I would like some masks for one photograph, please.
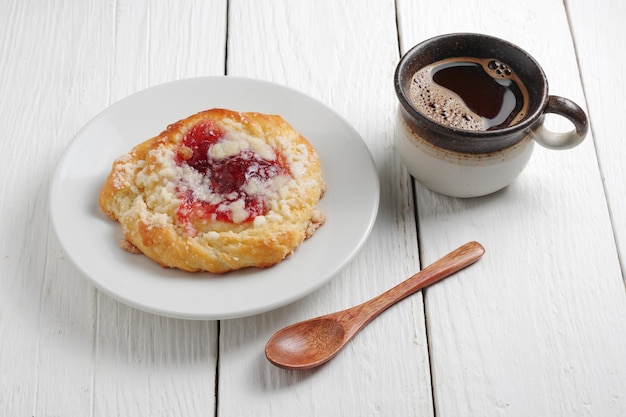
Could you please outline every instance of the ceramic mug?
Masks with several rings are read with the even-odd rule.
[[[397,117],[396,146],[402,160],[411,175],[428,188],[442,194],[455,197],[475,197],[490,194],[507,186],[521,173],[531,156],[535,142],[551,149],[566,149],[578,145],[586,136],[588,129],[587,115],[577,104],[566,98],[549,95],[547,78],[537,61],[517,46],[504,40],[481,34],[459,33],[443,35],[427,40],[415,46],[402,57],[396,69],[394,80],[396,93],[399,100],[399,109]],[[412,102],[410,90],[414,74],[421,69],[439,61],[457,57],[466,57],[503,62],[513,69],[526,90],[527,108],[522,119],[510,125],[490,130],[472,130],[450,126],[425,116]],[[553,132],[544,126],[545,113],[552,113],[568,118],[575,128],[568,132]]]

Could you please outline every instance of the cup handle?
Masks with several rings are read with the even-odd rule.
[[[577,104],[570,100],[559,96],[549,96],[547,104],[543,113],[552,113],[557,114],[566,118],[574,124],[575,129],[568,132],[555,132],[551,131],[541,124],[533,136],[536,142],[545,147],[551,149],[567,149],[572,148],[581,143],[587,134],[588,130],[588,120],[586,114]]]

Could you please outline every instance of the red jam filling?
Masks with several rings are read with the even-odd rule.
[[[270,180],[280,175],[288,175],[289,171],[280,157],[273,161],[266,160],[250,150],[245,150],[236,155],[223,159],[216,160],[210,157],[209,150],[211,146],[221,140],[224,135],[223,131],[211,121],[199,123],[188,132],[183,139],[176,158],[177,165],[186,164],[209,179],[212,192],[220,195],[221,201],[218,205],[196,199],[192,190],[180,191],[179,198],[183,201],[177,210],[178,221],[185,226],[198,221],[213,219],[224,222],[233,222],[233,213],[228,209],[224,210],[223,207],[238,200],[244,200],[244,208],[247,215],[243,222],[248,222],[268,211],[268,202],[261,196],[252,196],[247,194],[245,190],[249,180],[254,178],[262,182]]]

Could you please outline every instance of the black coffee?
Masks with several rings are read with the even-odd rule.
[[[462,58],[455,57],[439,61],[421,69],[413,76],[410,91],[411,100],[416,109],[435,122],[455,128],[479,131],[499,129],[513,125],[523,119],[526,114],[528,105],[528,92],[523,84],[508,65],[496,59]]]

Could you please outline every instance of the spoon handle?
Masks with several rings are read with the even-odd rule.
[[[451,275],[475,262],[484,254],[485,250],[480,243],[473,241],[465,244],[454,250],[399,284],[383,293],[363,303],[345,311],[346,315],[341,319],[360,323],[355,325],[347,337],[350,338],[369,322],[392,305],[412,294]]]

